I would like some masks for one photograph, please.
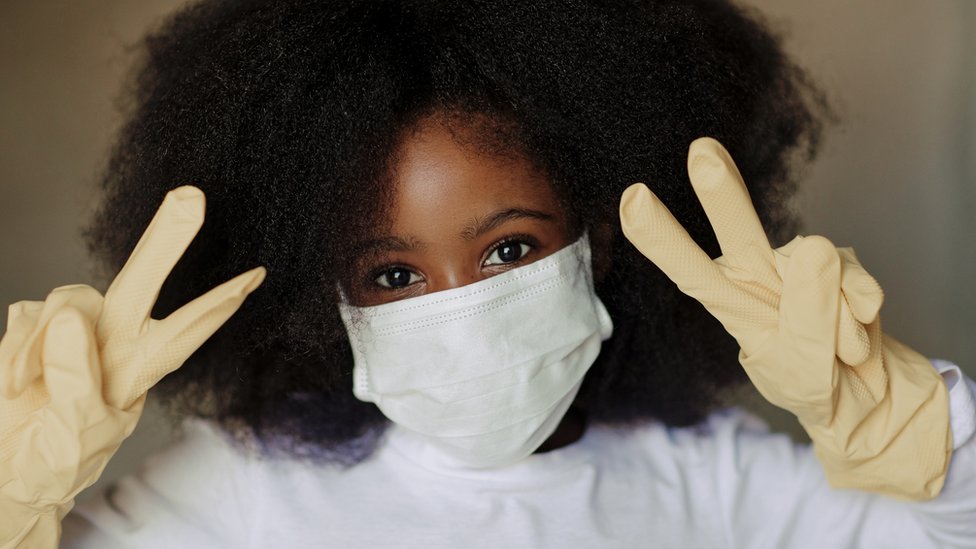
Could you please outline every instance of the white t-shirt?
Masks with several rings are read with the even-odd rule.
[[[532,456],[512,466],[493,470],[458,469],[420,438],[394,425],[370,458],[354,467],[317,466],[295,460],[266,460],[235,450],[216,427],[198,420],[189,421],[182,441],[149,460],[141,473],[123,479],[66,517],[62,547],[110,549],[117,547],[156,548],[372,547],[463,548],[711,548],[976,547],[976,407],[972,404],[976,386],[951,365],[935,363],[949,384],[955,450],[944,490],[930,502],[903,502],[863,492],[830,489],[810,447],[794,444],[784,435],[770,434],[760,421],[735,408],[716,413],[698,427],[669,429],[655,422],[625,429],[591,425],[580,440],[564,448]]]

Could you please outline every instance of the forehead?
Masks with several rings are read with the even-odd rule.
[[[392,192],[389,222],[391,231],[397,233],[427,233],[426,228],[445,230],[460,228],[477,218],[505,208],[525,208],[546,210],[562,218],[562,209],[550,181],[523,155],[507,150],[485,146],[477,133],[482,126],[450,123],[438,117],[428,117],[419,122],[401,139],[394,156],[391,173]]]

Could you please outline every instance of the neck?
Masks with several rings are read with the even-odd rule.
[[[586,417],[584,413],[575,407],[570,407],[555,430],[534,453],[542,453],[561,448],[569,445],[580,439],[584,434],[587,424]]]

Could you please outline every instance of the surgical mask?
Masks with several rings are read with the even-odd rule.
[[[367,308],[340,303],[340,312],[347,329],[354,357],[354,395],[362,401],[372,402],[393,422],[420,435],[463,466],[478,468],[502,467],[529,456],[552,434],[577,394],[585,374],[598,355],[602,342],[611,336],[612,324],[606,309],[594,292],[587,236],[539,261],[466,286]]]

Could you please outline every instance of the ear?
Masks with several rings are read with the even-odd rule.
[[[598,284],[608,275],[611,270],[612,264],[612,251],[613,229],[609,223],[596,223],[589,230],[589,236],[591,252],[592,271],[594,278],[594,282]]]

